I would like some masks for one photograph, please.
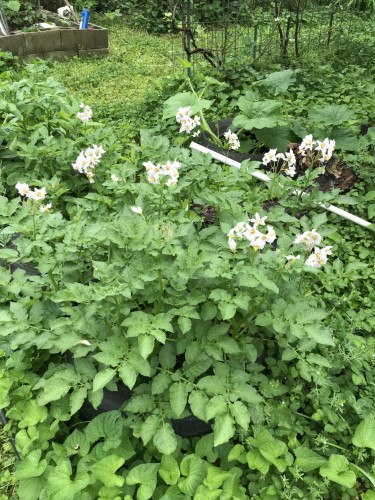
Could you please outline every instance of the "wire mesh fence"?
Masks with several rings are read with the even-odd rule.
[[[198,67],[202,69],[208,66],[223,68],[229,63],[232,65],[281,62],[287,64],[296,59],[301,64],[311,59],[322,66],[332,57],[345,57],[348,63],[358,63],[361,57],[370,58],[373,52],[375,58],[375,19],[366,14],[355,13],[339,7],[309,6],[302,0],[298,0],[292,5],[285,0],[263,1],[244,0],[237,3],[237,11],[227,10],[231,0],[223,0],[214,20],[207,21],[199,19],[199,14],[190,0],[181,3],[179,28],[182,41],[173,37],[171,44],[171,55],[174,68],[179,68],[178,59],[183,58],[191,61],[193,70]]]

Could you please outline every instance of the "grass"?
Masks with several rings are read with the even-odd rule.
[[[109,57],[83,59],[75,58],[63,63],[52,63],[49,68],[50,75],[63,84],[71,94],[95,109],[97,119],[104,119],[109,117],[113,120],[134,119],[139,105],[143,103],[148,94],[160,90],[161,85],[157,78],[168,76],[174,72],[170,57],[171,41],[170,35],[156,36],[140,31],[133,30],[125,26],[122,21],[109,22],[104,18],[99,18],[96,22],[108,28],[109,34],[109,47],[110,53]]]
[[[13,473],[15,461],[14,451],[9,440],[3,431],[3,430],[0,426],[0,496],[0,500],[8,500],[16,498],[15,493],[16,481]]]

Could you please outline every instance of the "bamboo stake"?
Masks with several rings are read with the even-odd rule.
[[[342,217],[370,230],[371,231],[375,232],[375,228],[373,224],[357,216],[339,208],[333,205],[326,206],[322,203],[318,203],[318,206],[324,209]],[[240,168],[242,164],[221,154],[211,150],[195,142],[191,142],[190,147],[205,154],[209,154],[215,159],[223,163],[236,168]],[[250,175],[261,181],[266,182],[271,181],[271,178],[267,175],[259,171],[250,172]],[[293,193],[298,194],[298,192],[296,191]]]

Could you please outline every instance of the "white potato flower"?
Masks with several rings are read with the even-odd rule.
[[[133,213],[137,214],[142,215],[143,213],[142,207],[136,206],[131,206],[130,209]]]

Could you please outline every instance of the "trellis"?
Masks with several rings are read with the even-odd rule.
[[[351,55],[352,61],[347,61],[355,63],[358,53],[371,51],[373,46],[372,40],[375,35],[375,23],[363,22],[365,18],[368,22],[368,14],[354,12],[336,7],[313,7],[304,0],[287,0],[274,0],[270,3],[265,0],[238,0],[237,16],[230,10],[231,0],[221,0],[222,7],[215,20],[205,22],[201,20],[192,0],[184,0],[178,4],[180,9],[174,9],[174,17],[180,20],[179,26],[182,36],[182,43],[176,43],[176,37],[172,38],[171,56],[174,64],[180,56],[192,62],[192,68],[206,64],[219,68],[225,67],[228,62],[232,64],[247,62],[253,64],[260,62],[287,62],[297,58],[300,64],[315,53],[317,64],[324,65],[324,57],[339,50],[344,50]]]

